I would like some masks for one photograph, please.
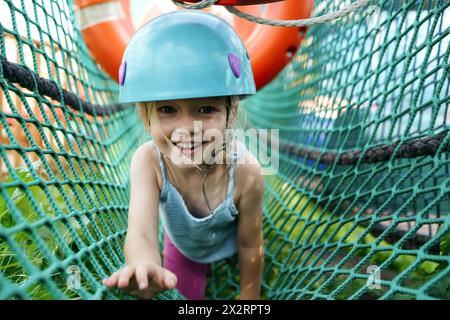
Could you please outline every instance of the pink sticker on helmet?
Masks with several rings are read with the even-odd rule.
[[[126,70],[127,61],[123,61],[119,69],[119,85],[123,85],[125,80]]]
[[[231,53],[229,53],[228,56],[230,65],[234,75],[235,75],[236,79],[240,77],[240,60],[235,54]]]

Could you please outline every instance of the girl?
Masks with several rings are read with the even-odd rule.
[[[250,62],[243,43],[230,25],[216,16],[199,11],[181,10],[160,16],[143,26],[133,37],[126,49],[120,72],[120,102],[138,102],[144,122],[151,134],[152,141],[145,143],[137,149],[131,162],[130,175],[131,185],[128,227],[124,248],[126,263],[124,267],[103,280],[103,284],[111,288],[116,286],[142,298],[151,298],[160,291],[176,287],[187,299],[205,299],[206,277],[210,263],[228,258],[238,252],[240,276],[240,299],[259,299],[263,266],[262,209],[264,182],[259,163],[243,144],[228,138],[226,132],[236,115],[239,97],[256,93]],[[162,218],[165,233],[164,238],[163,265],[159,253],[158,230],[158,216]]]

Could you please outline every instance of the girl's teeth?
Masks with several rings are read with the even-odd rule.
[[[198,146],[202,144],[200,143],[198,143],[194,145],[195,144],[182,144],[180,143],[176,145],[182,148],[187,148],[189,149],[194,147],[198,147]]]

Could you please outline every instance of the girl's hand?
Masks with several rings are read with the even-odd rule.
[[[176,276],[171,272],[155,263],[143,263],[145,264],[127,265],[110,276],[102,280],[102,283],[109,288],[117,287],[122,289],[143,299],[151,299],[160,291],[172,289],[176,286],[177,280]]]

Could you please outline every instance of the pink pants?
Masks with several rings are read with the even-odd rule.
[[[163,262],[164,267],[174,273],[177,277],[177,282],[176,289],[187,298],[191,300],[205,300],[206,278],[207,274],[212,270],[210,264],[203,264],[192,261],[183,255],[174,245],[166,234],[164,234],[164,239],[165,243],[163,253],[164,257]]]

